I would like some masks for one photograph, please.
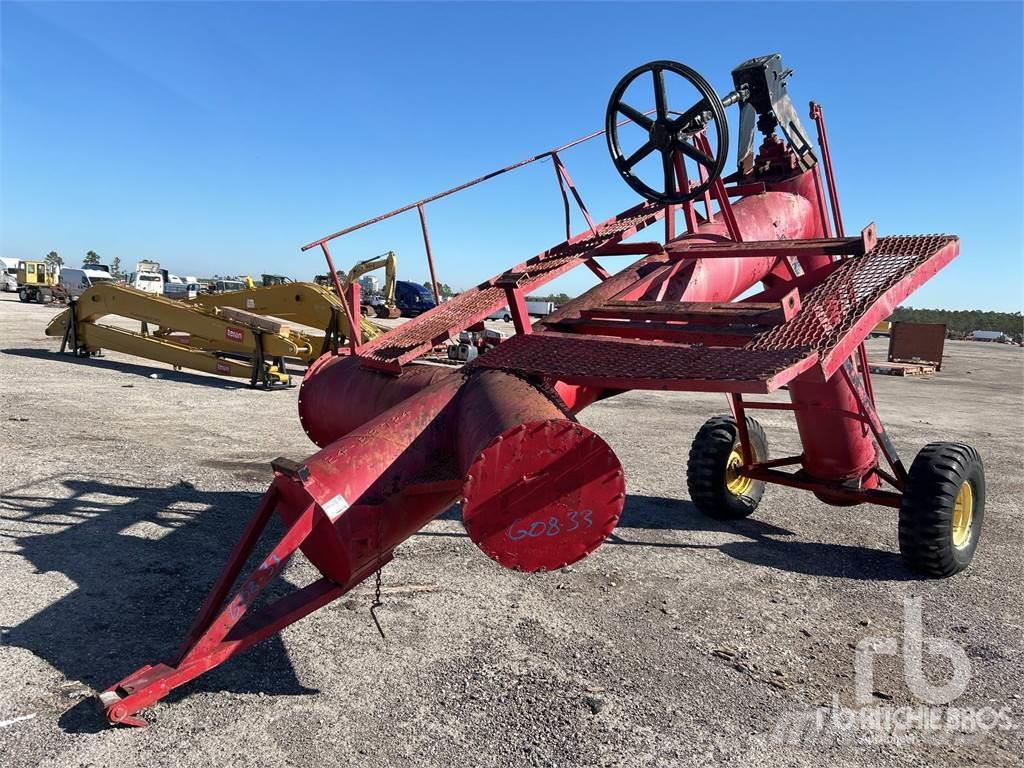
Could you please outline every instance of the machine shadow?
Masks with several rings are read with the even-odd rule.
[[[240,380],[232,380],[211,376],[205,376],[166,368],[150,367],[105,359],[101,357],[81,358],[71,354],[62,355],[55,351],[36,348],[9,348],[0,350],[0,353],[54,362],[76,365],[84,365],[147,378],[154,373],[159,375],[160,380],[228,390],[247,389],[248,385]]]
[[[789,540],[796,533],[751,517],[737,520],[719,521],[702,514],[691,501],[629,494],[618,526],[609,541],[619,545],[714,548],[735,559],[784,571],[820,577],[891,581],[916,580],[917,576],[906,567],[898,553],[864,547]],[[728,533],[745,537],[749,541],[734,541],[716,545],[689,545],[624,539],[622,533],[629,529],[664,529]]]
[[[98,692],[145,664],[167,661],[174,653],[260,498],[255,493],[196,490],[184,485],[156,488],[121,485],[94,480],[64,479],[67,497],[34,495],[30,488],[6,491],[0,500],[0,532],[39,573],[59,572],[76,585],[72,591],[15,627],[6,628],[5,643],[27,649],[56,668],[70,681],[79,681]],[[280,637],[275,635],[171,694],[170,701],[201,690],[300,695],[317,692],[299,683]],[[66,731],[89,732],[103,728],[105,720],[88,699],[64,713],[59,722]],[[278,578],[268,589],[268,600],[288,592],[290,585]],[[276,519],[265,536],[267,549],[283,529]],[[10,522],[44,531],[29,533],[14,532]]]
[[[627,498],[619,522],[607,541],[608,545],[679,549],[683,548],[716,549],[734,559],[783,571],[813,576],[862,580],[895,581],[916,580],[920,578],[906,567],[898,553],[864,547],[789,540],[796,535],[793,531],[764,522],[754,517],[729,521],[719,521],[702,514],[690,500],[630,494]],[[643,531],[665,531],[714,532],[743,536],[747,541],[733,541],[720,544],[708,544],[658,540],[643,536]],[[461,507],[455,504],[437,519],[452,521],[461,521]],[[462,537],[466,533],[445,531],[420,531],[419,536]]]

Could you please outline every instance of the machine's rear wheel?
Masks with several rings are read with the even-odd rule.
[[[704,424],[695,437],[690,450],[687,469],[687,482],[690,498],[701,512],[716,519],[737,519],[749,516],[757,507],[764,491],[765,483],[738,474],[737,469],[743,464],[737,424],[733,416],[723,415],[711,418]],[[754,418],[746,417],[746,424],[755,461],[762,462],[768,459],[768,443],[763,428]]]
[[[957,443],[930,443],[918,453],[909,471],[899,515],[899,544],[904,560],[914,569],[930,577],[948,577],[964,569],[970,564],[981,533],[985,501],[985,480],[983,463],[976,450],[969,446]]]

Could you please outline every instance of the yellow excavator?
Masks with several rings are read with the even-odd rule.
[[[397,272],[397,257],[393,251],[389,251],[376,257],[364,260],[354,265],[342,282],[343,289],[347,290],[351,284],[367,273],[380,268],[385,268],[385,280],[381,294],[382,300],[378,302],[373,301],[374,297],[365,295],[361,296],[362,311],[371,316],[389,319],[395,319],[400,317],[401,313],[395,302],[395,296]],[[315,279],[316,284],[325,288],[330,288],[331,282],[329,275],[318,275]]]
[[[368,272],[385,267],[385,280],[382,292],[383,298],[383,303],[371,304],[375,315],[382,318],[393,319],[400,317],[401,313],[395,302],[395,294],[397,270],[397,257],[392,250],[379,256],[362,261],[353,266],[346,278],[344,285],[346,289],[355,281]]]

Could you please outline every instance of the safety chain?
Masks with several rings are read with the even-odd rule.
[[[388,499],[398,494],[400,490],[400,478],[396,476],[393,480],[391,493],[386,494],[378,508],[381,510],[378,514],[377,547],[377,569],[375,573],[375,586],[374,597],[370,609],[370,614],[381,637],[386,641],[386,637],[376,613],[377,609],[383,605],[381,598],[382,588],[383,549],[382,551],[383,535],[384,507]]]

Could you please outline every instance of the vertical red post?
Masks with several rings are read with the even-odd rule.
[[[425,248],[429,271],[432,290],[435,300],[435,304],[439,306],[441,302],[432,254],[428,230],[425,217],[424,205],[420,202],[417,206]]]
[[[754,462],[754,457],[750,442],[749,433],[746,423],[745,409],[741,393],[730,394],[730,405],[736,422],[738,435],[740,443],[742,459],[745,466],[751,466]]]
[[[513,322],[516,332],[523,335],[532,333],[532,327],[529,319],[529,315],[522,292],[518,287],[512,287],[510,286],[505,288],[505,292]]]
[[[349,327],[350,337],[354,339],[360,332],[360,323],[356,321],[362,318],[358,311],[354,317],[345,296],[326,242],[322,242],[320,245],[326,260],[330,277],[334,283],[335,289],[344,310]],[[353,347],[353,353],[355,353],[358,342]]]
[[[828,214],[820,171],[820,168],[815,167],[813,177],[817,204],[822,233],[825,238],[832,238],[832,229]]]
[[[827,135],[822,109],[820,105],[812,101],[810,105],[810,117],[815,121],[818,141],[822,156],[822,162],[825,172],[825,176],[835,224],[836,237],[844,237],[844,230],[836,187]]]
[[[361,327],[362,315],[360,303],[360,285],[357,281],[353,280],[349,286],[348,306],[350,307],[350,316],[356,318],[350,326],[350,332],[349,336],[350,344],[350,348],[353,355],[357,355],[361,341]]]
[[[689,190],[689,182],[685,167],[685,163],[680,154],[676,153],[673,156],[673,164],[677,178],[677,184],[680,190]],[[687,228],[688,235],[696,232],[697,228],[696,216],[694,208],[693,201],[689,200],[681,204]]]

